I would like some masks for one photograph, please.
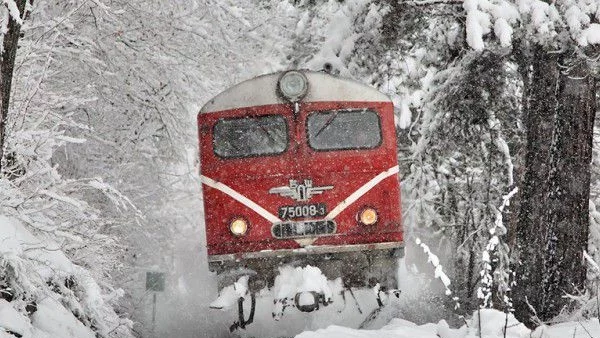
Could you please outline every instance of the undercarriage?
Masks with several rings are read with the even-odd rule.
[[[294,307],[303,312],[311,312],[330,304],[333,298],[327,285],[333,281],[342,284],[342,297],[346,301],[344,294],[348,291],[353,296],[352,289],[372,288],[379,307],[383,307],[382,295],[399,295],[397,288],[398,261],[404,254],[404,249],[401,243],[391,242],[363,245],[329,246],[318,246],[292,250],[265,251],[256,253],[248,253],[236,258],[232,255],[209,256],[210,270],[218,274],[220,290],[227,287],[236,289],[239,321],[233,324],[231,329],[244,328],[253,321],[256,294],[265,288],[273,291],[274,301],[273,318],[279,320],[283,315],[286,308]],[[294,270],[313,284],[315,280],[322,279],[322,288],[305,288],[306,282],[301,281],[292,288],[295,292],[284,294],[278,291],[283,287],[275,284],[294,284],[294,281],[282,281],[281,276]],[[249,319],[245,319],[243,301],[248,298],[252,299]],[[302,275],[305,271],[310,269],[310,274]],[[214,308],[221,308],[217,304]]]
[[[396,275],[398,259],[404,256],[404,248],[401,243],[393,242],[384,243],[338,246],[319,246],[290,250],[280,250],[266,251],[236,255],[218,255],[209,256],[209,268],[219,276],[219,288],[233,283],[241,276],[246,275],[250,276],[249,285],[251,291],[258,291],[265,287],[272,287],[279,268],[284,265],[299,266],[311,266],[319,268],[330,281],[341,277],[345,287],[372,287],[377,283],[386,288],[397,288],[397,279]]]

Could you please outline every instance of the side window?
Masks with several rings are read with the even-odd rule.
[[[269,115],[267,116],[246,117],[238,118],[226,118],[218,120],[213,129],[213,140],[214,152],[219,156],[223,158],[237,158],[257,156],[275,155],[283,153],[286,149],[289,141],[287,124],[285,118],[280,115]]]
[[[337,110],[319,111],[309,114],[307,122],[308,140],[310,147],[316,150],[338,150],[361,149],[370,149],[378,147],[382,141],[381,124],[379,116],[375,111],[367,109],[354,109],[352,110]]]

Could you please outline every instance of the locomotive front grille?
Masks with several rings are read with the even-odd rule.
[[[274,223],[271,230],[273,237],[280,239],[299,238],[335,234],[337,226],[334,220],[315,220],[313,221],[291,221],[278,223]]]

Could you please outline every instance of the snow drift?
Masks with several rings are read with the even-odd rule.
[[[19,336],[26,338],[48,338],[52,337],[71,338],[95,338],[97,333],[102,337],[131,337],[130,329],[131,322],[118,316],[113,309],[109,299],[115,299],[123,292],[117,289],[116,294],[105,295],[88,270],[71,262],[57,243],[42,235],[34,235],[22,222],[0,214],[0,338]]]
[[[378,338],[382,337],[391,338],[520,338],[531,338],[596,337],[600,336],[600,325],[597,318],[581,321],[564,323],[551,326],[541,326],[532,332],[516,319],[512,314],[508,314],[492,309],[482,309],[474,312],[470,320],[466,321],[465,325],[457,329],[453,329],[448,326],[447,322],[443,320],[436,324],[431,323],[420,325],[401,319],[396,318],[379,330],[359,330],[336,326],[331,326],[325,329],[314,331],[308,331],[296,336],[298,338]]]

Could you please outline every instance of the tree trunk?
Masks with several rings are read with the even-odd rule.
[[[516,230],[517,259],[515,268],[517,284],[513,293],[514,297],[515,312],[518,318],[530,327],[532,323],[528,303],[535,306],[541,302],[541,296],[538,290],[542,280],[542,257],[544,238],[541,233],[542,226],[541,221],[544,209],[547,204],[545,200],[549,194],[549,189],[546,185],[549,172],[550,144],[554,124],[555,100],[556,83],[558,79],[557,59],[555,55],[545,53],[542,48],[538,47],[533,51],[533,55],[529,58],[520,62],[524,86],[523,102],[524,120],[527,137],[524,172],[524,178],[521,189],[519,218]]]
[[[590,167],[592,159],[592,147],[593,127],[596,109],[595,94],[595,79],[587,73],[583,66],[579,66],[568,74],[561,76],[558,91],[558,105],[552,151],[549,182],[550,189],[549,204],[545,218],[548,229],[546,233],[546,254],[544,268],[543,301],[541,305],[540,318],[551,318],[557,315],[567,303],[564,294],[577,294],[577,289],[582,290],[586,279],[586,266],[582,254],[583,250],[587,250],[589,227]]]
[[[582,261],[582,250],[586,248],[589,222],[588,209],[593,122],[595,111],[595,81],[586,75],[584,67],[569,75],[560,72],[557,54],[545,53],[541,47],[535,47],[531,58],[522,63],[525,87],[523,102],[527,138],[524,181],[522,183],[519,219],[516,231],[517,259],[515,268],[517,284],[514,293],[515,316],[531,328],[557,315],[567,302],[563,297],[565,293],[575,293],[575,288],[584,288],[585,267]]]
[[[21,26],[18,21],[9,15],[9,18],[6,35],[5,33],[1,52],[0,71],[0,174],[2,171],[2,166],[4,162],[5,136],[6,138],[7,122],[10,99],[12,81],[14,70],[16,52],[18,48],[18,42],[21,32]],[[15,0],[22,19],[26,17],[25,9],[27,0]]]

